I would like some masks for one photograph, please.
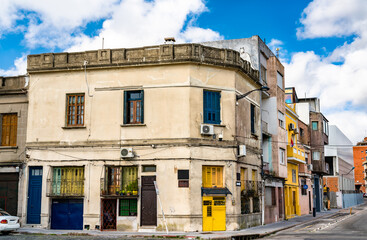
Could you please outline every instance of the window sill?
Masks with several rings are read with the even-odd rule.
[[[122,124],[119,126],[124,127],[142,127],[147,125],[145,124]]]
[[[18,149],[18,146],[0,146],[0,151],[3,150],[11,150]]]
[[[201,123],[204,124],[211,125],[217,127],[225,127],[227,126],[223,124],[219,124],[207,123]]]
[[[63,129],[86,129],[86,126],[63,126],[65,127],[60,127]]]

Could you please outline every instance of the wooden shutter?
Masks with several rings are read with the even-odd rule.
[[[128,92],[126,91],[124,91],[124,110],[123,108],[124,114],[123,119],[123,123],[126,124],[128,123],[128,106],[129,108],[128,103]]]
[[[1,145],[4,146],[16,146],[17,144],[17,114],[15,113],[11,113],[13,114],[3,114],[2,119],[2,132]]]
[[[144,123],[144,92],[142,89],[141,94],[141,104],[140,102],[141,106],[141,117],[140,115],[141,119],[141,123]]]
[[[204,89],[203,97],[203,101],[204,107],[203,105],[204,111],[204,123],[219,124],[220,124],[220,92],[205,91]]]
[[[251,133],[255,133],[255,107],[252,103],[251,106]]]
[[[203,166],[202,173],[203,188],[204,187],[210,188],[215,187],[223,187],[223,167],[213,166]]]

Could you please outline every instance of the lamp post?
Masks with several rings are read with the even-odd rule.
[[[262,86],[261,88],[252,90],[246,93],[239,95],[236,96],[236,101],[237,101],[244,98],[253,92],[258,91],[266,91],[270,90],[270,88],[266,86]],[[266,194],[263,194],[261,199],[262,205],[262,226],[264,223],[264,208],[265,206],[264,199],[265,201],[264,196]],[[260,155],[261,161],[261,175],[262,181],[264,176],[263,167],[263,156],[261,151],[261,157]],[[260,121],[260,129],[261,133],[260,138],[260,149],[262,146],[263,139],[262,136],[262,121]],[[262,98],[260,95],[260,117],[262,114],[262,108],[261,110],[262,104]]]
[[[344,197],[343,193],[344,189],[344,175],[348,175],[351,171],[355,169],[354,165],[347,174],[342,174],[342,187],[341,191],[342,193],[343,207],[343,209],[345,205],[344,202]]]
[[[243,98],[244,98],[250,94],[255,91],[266,91],[270,90],[270,88],[266,86],[262,86],[261,88],[252,90],[246,93],[241,95],[237,95],[236,98],[237,101]]]

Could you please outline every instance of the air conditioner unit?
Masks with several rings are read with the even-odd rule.
[[[121,158],[132,158],[134,157],[133,150],[132,148],[121,148],[120,150],[120,154]]]
[[[313,165],[312,164],[308,164],[307,167],[308,170],[311,171],[313,170]]]
[[[239,145],[239,155],[237,156],[246,156],[246,145]]]
[[[201,124],[201,134],[204,135],[214,135],[214,126],[212,125],[205,124]]]
[[[291,131],[295,129],[295,127],[293,123],[290,123],[289,126],[289,130]]]
[[[296,134],[298,134],[298,132],[299,134],[298,129],[294,129],[293,133]]]

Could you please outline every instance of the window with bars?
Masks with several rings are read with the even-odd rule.
[[[135,198],[133,199],[120,199],[119,202],[119,216],[137,216],[137,199]]]
[[[17,144],[17,113],[10,113],[6,114],[1,114],[1,146],[16,146]]]
[[[124,94],[124,124],[140,124],[144,123],[144,110],[143,112],[144,106],[144,91],[140,90],[138,91],[125,91]]]
[[[221,96],[220,92],[217,92],[204,90],[203,94],[204,114],[204,123],[213,124],[219,124],[221,123],[220,114],[220,100]]]
[[[202,169],[202,179],[203,187],[206,188],[216,188],[214,187],[222,188],[223,186],[223,167],[219,166],[203,166]]]
[[[76,126],[84,126],[84,103],[85,97],[84,93],[80,93],[82,94],[67,94],[67,99],[66,114],[67,112],[66,121],[66,125],[71,127]]]

